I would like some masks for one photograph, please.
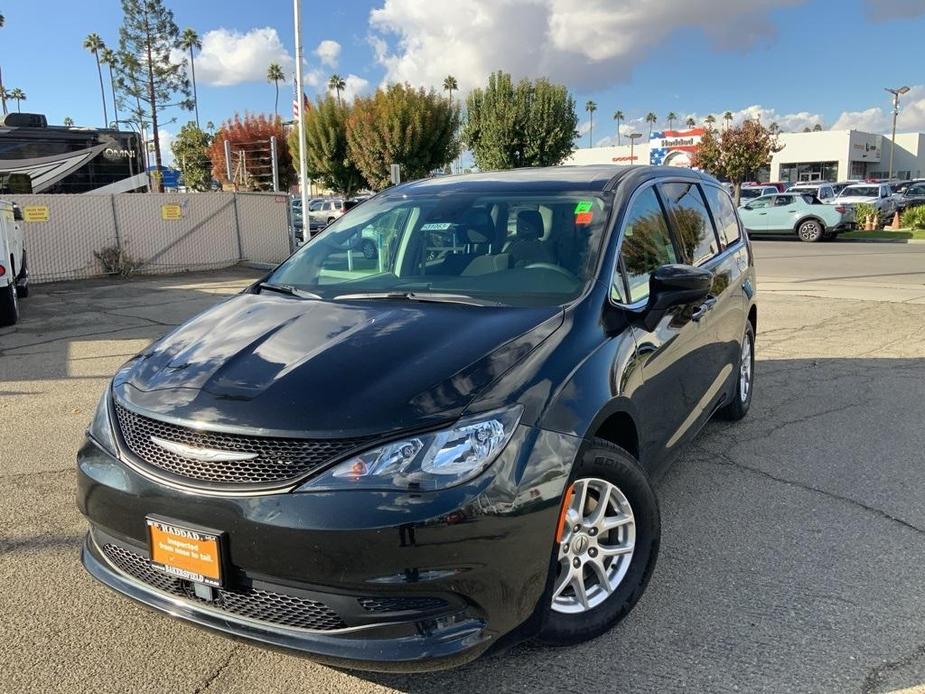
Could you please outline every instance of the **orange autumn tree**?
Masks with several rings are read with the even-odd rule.
[[[272,164],[270,144],[271,137],[276,136],[280,190],[286,190],[296,180],[285,129],[279,117],[245,113],[243,118],[238,114],[223,123],[213,139],[208,153],[213,165],[212,175],[223,184],[236,184],[239,189],[272,191]],[[232,179],[228,180],[225,156],[225,141],[230,143],[232,154]]]

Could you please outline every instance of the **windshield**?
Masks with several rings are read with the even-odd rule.
[[[854,196],[863,197],[878,197],[879,193],[879,188],[876,186],[849,186],[844,188],[840,195],[842,197]]]
[[[588,193],[540,193],[522,192],[499,194],[453,192],[415,195],[395,193],[377,196],[345,214],[278,268],[266,281],[330,299],[350,300],[350,295],[367,294],[411,295],[421,297],[453,294],[483,302],[520,306],[559,305],[577,298],[592,279],[610,207],[610,198]]]

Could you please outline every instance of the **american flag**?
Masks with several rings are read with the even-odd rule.
[[[298,102],[297,97],[294,97],[292,103],[292,112],[293,120],[296,121],[298,120]],[[311,104],[307,96],[303,92],[303,110],[307,111],[311,109]]]

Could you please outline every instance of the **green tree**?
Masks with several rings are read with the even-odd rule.
[[[776,122],[772,122],[769,127],[770,132],[776,134],[780,132],[780,127]]]
[[[71,117],[67,116],[63,119],[63,125],[67,127],[71,127],[74,125],[74,121]]]
[[[707,129],[711,129],[713,125],[716,121],[716,117],[711,114],[708,114],[705,119],[705,123],[707,127]]]
[[[274,112],[277,118],[279,117],[278,107],[279,93],[279,82],[285,80],[285,75],[280,65],[274,62],[268,66],[266,77],[268,82],[274,83],[275,87],[275,93]]]
[[[769,164],[773,153],[780,151],[783,147],[778,144],[777,137],[770,129],[763,126],[760,122],[748,119],[738,126],[730,125],[719,134],[710,128],[706,130],[692,159],[692,166],[705,170],[715,176],[725,178],[733,183],[735,204],[739,205],[742,182],[754,177],[754,173],[760,168]]]
[[[624,113],[620,110],[616,110],[613,115],[613,119],[616,123],[616,130],[618,146],[621,144],[621,136],[620,127],[621,123],[624,119]]]
[[[820,132],[824,129],[820,123],[817,123],[813,126],[812,131],[815,132]]]
[[[116,90],[113,70],[117,63],[117,55],[109,48],[107,47],[100,51],[100,63],[107,65],[109,73],[111,94],[113,102],[114,118],[115,127],[119,129],[119,121],[120,121],[118,108],[119,104],[119,99]]]
[[[101,66],[100,53],[106,46],[99,35],[95,33],[91,33],[83,40],[83,47],[93,55],[98,69],[98,73],[104,117],[103,127],[105,128],[109,126],[107,105]]]
[[[449,74],[443,81],[443,88],[448,94],[448,99],[452,101],[452,96],[453,92],[458,90],[458,83],[455,77]]]
[[[724,124],[727,128],[732,125],[733,115],[731,111],[726,111],[723,115]]]
[[[353,107],[346,105],[329,94],[323,98],[319,97],[315,106],[304,110],[307,174],[310,179],[347,197],[365,184],[363,176],[352,157],[348,155],[347,122]],[[289,144],[294,160],[298,161],[299,151],[298,128],[290,128]]]
[[[393,84],[376,91],[373,95],[355,99],[347,124],[348,154],[371,187],[378,189],[386,187],[390,181],[390,164],[400,164],[403,181],[421,178],[451,162],[459,154],[459,143],[456,136],[459,125],[459,107],[432,90],[416,89],[407,84]]]
[[[490,75],[486,89],[474,89],[466,99],[467,118],[462,136],[463,141],[472,152],[477,166],[483,170],[533,166],[552,166],[560,163],[573,152],[578,120],[575,103],[564,85],[557,85],[541,78],[534,82],[524,79],[515,85],[509,74],[499,71]]]
[[[597,106],[595,102],[590,100],[585,103],[585,109],[589,114],[589,147],[593,147],[593,113],[597,110]]]
[[[667,114],[666,118],[668,125],[668,130],[673,130],[673,126],[674,122],[678,117],[675,112],[672,111]]]
[[[143,124],[146,118],[150,119],[155,164],[159,172],[163,168],[159,131],[159,114],[167,108],[178,107],[194,111],[189,81],[183,64],[171,61],[171,50],[180,46],[179,30],[174,20],[172,12],[164,6],[162,0],[122,0],[123,20],[119,33],[119,63],[117,84],[120,91],[136,101],[139,121]],[[160,192],[160,183],[154,186],[155,192]]]
[[[191,190],[203,192],[210,190],[212,178],[211,174],[212,164],[208,154],[208,150],[211,138],[193,122],[189,122],[181,128],[171,145],[177,167],[181,172],[185,186]]]
[[[658,119],[656,114],[650,111],[645,117],[645,121],[649,127],[649,134],[650,140],[652,134],[654,125],[656,124]]]
[[[330,76],[328,83],[328,89],[335,91],[337,100],[341,101],[341,93],[346,87],[346,82],[339,74],[335,73]]]
[[[188,27],[183,31],[179,41],[179,47],[184,50],[189,52],[190,60],[192,95],[196,126],[199,127],[198,98],[195,71],[194,50],[201,50],[202,46],[201,40],[197,32],[193,29]]]
[[[9,95],[8,93],[9,98],[16,101],[17,108],[17,112],[21,112],[20,102],[27,99],[26,93],[21,89],[17,87],[10,90]]]
[[[693,128],[696,126],[696,122],[694,118],[689,116],[686,120],[686,126],[689,128]]]

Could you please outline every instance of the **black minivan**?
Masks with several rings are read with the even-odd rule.
[[[380,670],[421,670],[457,666],[491,649],[534,636],[550,644],[571,644],[603,633],[627,614],[646,587],[658,554],[661,521],[651,479],[714,414],[736,420],[747,414],[752,396],[756,315],[753,255],[731,199],[715,180],[698,172],[667,167],[588,166],[491,172],[418,181],[391,188],[353,209],[256,284],[182,325],[122,366],[105,392],[78,456],[78,505],[91,524],[81,558],[90,574],[122,594],[190,622],[269,645],[294,649],[335,665]],[[374,257],[356,250],[361,238],[375,241]]]

